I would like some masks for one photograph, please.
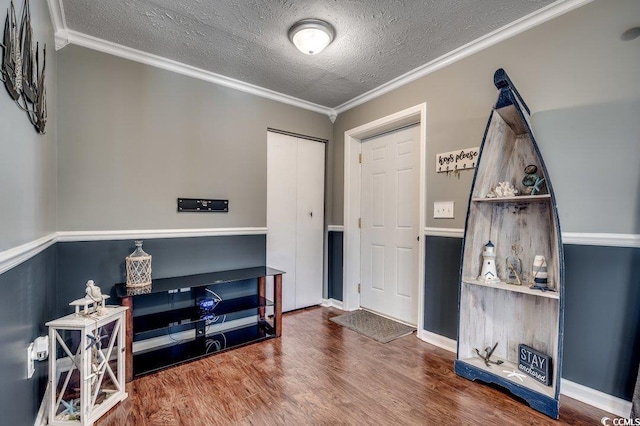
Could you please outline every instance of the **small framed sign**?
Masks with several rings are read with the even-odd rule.
[[[436,172],[438,173],[455,171],[458,170],[471,169],[475,168],[477,162],[477,158],[479,154],[479,147],[475,147],[473,148],[466,148],[461,150],[442,153],[436,155]]]
[[[524,344],[519,344],[518,349],[519,358],[518,363],[518,369],[536,380],[548,386],[550,386],[552,382],[552,358]]]

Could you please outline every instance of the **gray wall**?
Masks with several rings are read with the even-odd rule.
[[[268,127],[329,139],[332,135],[332,125],[326,116],[217,85],[76,46],[70,45],[58,52],[59,127],[58,142],[58,230],[96,230],[240,227],[266,227],[266,132]],[[226,214],[176,214],[176,197],[224,198],[230,200],[230,212]]]
[[[50,17],[46,2],[31,2],[31,14],[34,40],[47,45],[46,60],[47,64],[45,85],[47,92],[48,120],[45,135],[38,134],[23,111],[18,108],[10,98],[4,87],[0,87],[0,200],[0,253],[56,231],[56,58]],[[39,336],[46,334],[45,321],[51,319],[50,303],[55,294],[56,272],[56,247],[50,247],[35,257],[0,275],[0,366],[0,411],[2,415],[1,424],[20,425],[33,424],[46,387],[47,375],[47,363],[37,363],[34,377],[27,380],[26,351],[29,343]],[[4,29],[6,11],[10,5],[10,0],[0,0],[0,20]],[[16,2],[17,14],[21,12],[22,2]]]
[[[54,318],[52,313],[56,292],[56,247],[52,246],[41,253],[16,267],[0,275],[0,287],[2,294],[0,301],[0,409],[2,415],[1,425],[33,425],[46,388],[48,376],[48,362],[35,362],[36,372],[32,378],[27,379],[26,351],[29,345],[36,337],[47,334],[45,322]]]
[[[26,243],[55,231],[56,221],[56,59],[51,22],[46,2],[32,2],[31,11],[34,40],[47,45],[46,61],[47,63],[45,84],[47,92],[48,118],[45,135],[38,134],[28,119],[26,113],[18,108],[6,91],[2,82],[0,86],[0,201],[0,252]],[[0,21],[4,29],[6,12],[10,4],[10,0],[0,0]],[[21,12],[22,2],[16,2],[17,14]]]
[[[532,111],[533,127],[552,180],[560,208],[560,219],[564,231],[587,232],[639,233],[640,227],[638,222],[640,199],[640,127],[637,118],[640,114],[640,40],[620,41],[621,32],[639,24],[640,4],[637,0],[598,0],[457,62],[389,93],[339,115],[334,127],[334,143],[330,147],[333,160],[333,201],[332,224],[343,224],[343,140],[345,131],[422,102],[427,102],[427,227],[463,228],[472,171],[462,171],[460,178],[435,173],[434,158],[435,154],[480,145],[489,114],[497,94],[492,78],[494,71],[502,67],[507,71]],[[452,200],[456,202],[456,219],[434,219],[432,215],[433,201]],[[615,200],[616,212],[601,201],[601,197],[608,201]]]

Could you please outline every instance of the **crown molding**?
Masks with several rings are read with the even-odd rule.
[[[330,116],[336,113],[330,108],[326,107],[238,80],[224,76],[166,58],[124,46],[75,31],[67,29],[66,34],[69,43],[148,65],[209,82],[293,106]]]
[[[334,108],[336,113],[339,114],[385,94],[469,56],[507,39],[593,1],[594,0],[559,0],[466,44],[379,86]]]
[[[170,71],[216,84],[272,100],[322,114],[327,115],[330,120],[335,120],[336,114],[334,109],[320,105],[241,81],[162,57],[124,46],[72,30],[67,28],[62,0],[47,0],[53,27],[56,50],[60,50],[69,44],[73,44],[119,57]]]
[[[559,0],[458,48],[346,102],[334,108],[327,107],[214,73],[162,57],[137,50],[78,32],[67,28],[62,0],[47,0],[53,25],[56,50],[62,49],[70,43],[159,68],[196,78],[300,108],[327,115],[333,124],[338,114],[376,98],[460,60],[491,46],[593,1],[594,0]]]
[[[54,34],[58,33],[60,31],[66,30],[66,22],[62,0],[46,0],[49,8]],[[58,50],[58,48],[55,49]]]

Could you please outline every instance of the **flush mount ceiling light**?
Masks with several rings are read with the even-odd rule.
[[[294,24],[289,30],[288,34],[291,41],[301,52],[310,55],[314,55],[321,52],[325,48],[333,41],[335,34],[334,28],[328,23],[324,21],[316,19],[304,19]]]

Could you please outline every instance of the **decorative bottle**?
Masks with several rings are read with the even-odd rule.
[[[126,270],[127,276],[126,285],[127,287],[136,288],[148,286],[151,286],[151,266],[152,256],[148,254],[142,249],[143,241],[135,241],[136,250],[132,254],[126,257]]]
[[[511,245],[512,254],[508,256],[505,262],[506,268],[506,277],[505,282],[509,284],[518,285],[522,285],[522,264],[521,260],[518,256],[522,253],[522,247],[516,244]]]

